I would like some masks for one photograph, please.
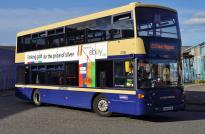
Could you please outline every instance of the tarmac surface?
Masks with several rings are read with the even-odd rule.
[[[66,134],[78,134],[82,133],[89,134],[123,134],[127,133],[134,134],[175,134],[205,134],[205,111],[199,109],[204,106],[203,103],[199,105],[191,102],[187,106],[193,106],[198,108],[188,109],[184,111],[174,112],[170,112],[138,117],[122,115],[118,114],[112,116],[108,118],[104,117],[100,117],[91,111],[87,110],[70,108],[66,107],[62,107],[50,105],[48,106],[36,107],[31,103],[19,100],[14,95],[13,91],[6,92],[0,93],[0,134]],[[186,87],[186,94],[191,94],[191,92],[195,92],[198,94],[198,90],[193,90],[198,87]],[[203,85],[199,92],[203,92]],[[199,102],[203,102],[202,100]]]
[[[187,110],[203,111],[205,112],[205,85],[203,84],[195,85],[196,84],[192,85],[186,85],[185,88],[186,102]]]

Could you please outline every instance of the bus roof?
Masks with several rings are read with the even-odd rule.
[[[145,4],[136,2],[124,6],[111,9],[95,13],[84,16],[71,19],[70,19],[63,21],[51,24],[44,26],[39,27],[27,30],[17,33],[17,37],[40,32],[48,30],[55,29],[60,27],[64,27],[65,26],[82,22],[88,21],[90,20],[99,18],[104,17],[115,14],[117,14],[130,11],[134,9],[136,7],[145,7],[156,8],[160,8],[168,10],[175,12],[177,12],[176,10],[166,7],[158,5],[149,4]]]

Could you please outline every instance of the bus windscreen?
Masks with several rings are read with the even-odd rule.
[[[138,77],[137,75],[138,83],[138,88],[142,88],[140,89],[147,88],[158,88],[163,87],[161,88],[168,87],[176,87],[180,85],[181,76],[179,75],[181,74],[180,72],[181,70],[179,64],[180,63],[175,60],[139,60],[138,63]]]
[[[170,38],[177,39],[179,38],[178,21],[177,13],[172,11],[166,10],[165,9],[153,8],[137,7],[136,10],[136,16],[138,36],[141,37],[148,37],[146,36],[159,37]]]

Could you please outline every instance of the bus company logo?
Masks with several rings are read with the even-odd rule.
[[[175,50],[175,46],[167,44],[151,44],[151,48],[154,49],[159,49],[164,50],[171,51]]]
[[[119,98],[122,100],[128,100],[128,96],[126,95],[119,95]]]

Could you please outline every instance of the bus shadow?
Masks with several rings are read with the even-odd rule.
[[[75,111],[83,112],[90,113],[94,113],[93,110],[89,109],[80,108],[76,107],[64,106],[51,104],[47,104],[48,108],[49,106],[53,107],[57,107],[60,108],[67,109]]]
[[[13,115],[29,110],[35,108],[35,107],[32,103],[24,101],[21,100],[15,97],[14,92],[15,91],[10,91],[8,95],[8,93],[5,93],[1,92],[0,95],[0,119],[2,119],[10,116]]]
[[[197,96],[200,95],[200,98],[205,98],[205,93],[203,92],[189,91],[191,92],[188,92],[189,97],[187,103],[188,103],[187,107],[185,111],[173,112],[160,113],[156,114],[141,116],[132,116],[120,114],[113,114],[111,118],[128,118],[133,119],[146,121],[153,122],[177,122],[182,121],[201,120],[205,120],[205,105],[203,105],[204,111],[201,109],[202,105],[198,106],[199,105],[194,105],[194,108],[189,106],[191,104],[191,98],[193,98],[193,96]],[[12,92],[12,94],[2,96],[0,92],[0,119],[22,112],[35,108],[36,106],[29,102],[23,101],[19,99],[14,96],[14,92]],[[88,113],[88,112],[94,114],[92,110],[90,110],[78,108],[64,106],[50,105],[46,105],[49,106],[53,106],[57,107],[70,109],[73,110],[77,110]],[[198,96],[197,99],[199,98]]]
[[[204,105],[205,107],[205,91],[186,91],[186,104],[191,105]]]
[[[150,122],[162,123],[171,122],[189,121],[200,120],[205,120],[205,112],[187,111],[180,111],[176,112],[172,112],[162,113],[146,115],[138,116],[129,115],[121,114],[114,114],[109,118],[126,118],[134,120],[138,120]],[[88,110],[87,112],[89,112]]]
[[[162,113],[150,115],[141,116],[137,117],[131,117],[129,118],[136,119],[145,121],[154,122],[173,122],[186,121],[201,120],[205,120],[205,116],[204,112],[195,112],[185,111],[182,111],[178,112],[174,112],[166,113]]]
[[[205,91],[186,91],[186,108],[184,111],[172,112],[159,113],[159,114],[148,115],[137,117],[132,117],[130,118],[136,119],[145,120],[143,121],[160,122],[173,122],[182,121],[199,120],[205,120]]]
[[[185,110],[183,111],[173,112],[169,112],[153,114],[140,116],[135,116],[122,114],[118,114],[114,113],[110,118],[126,118],[130,119],[146,121],[151,122],[161,123],[172,122],[186,121],[201,120],[205,120],[205,111],[203,112],[204,111],[189,110]],[[94,110],[78,108],[65,106],[51,105],[47,105],[52,107],[52,106],[56,107],[63,108],[76,111],[88,113],[95,114],[93,111]],[[101,116],[97,115],[95,116],[99,116],[99,117]],[[105,118],[104,116],[103,118]]]

